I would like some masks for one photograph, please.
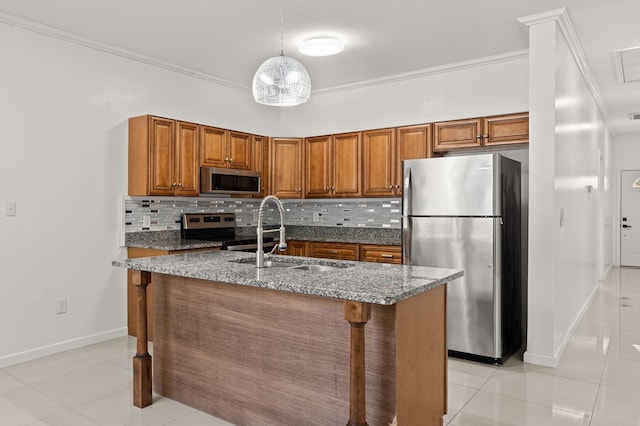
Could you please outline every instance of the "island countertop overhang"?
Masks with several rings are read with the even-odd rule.
[[[256,254],[230,251],[204,251],[155,257],[124,259],[113,261],[114,266],[155,273],[296,293],[383,305],[391,305],[449,282],[464,275],[460,270],[404,265],[396,265],[290,256],[273,255],[271,259],[300,264],[318,264],[338,267],[329,271],[317,273],[287,268],[256,268],[254,263],[241,263],[251,259]]]

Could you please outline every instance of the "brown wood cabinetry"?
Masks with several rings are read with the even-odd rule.
[[[431,157],[431,124],[384,129],[363,132],[363,196],[402,196],[402,161],[407,159],[426,158]]]
[[[270,189],[271,194],[281,198],[302,198],[303,194],[303,184],[302,173],[304,165],[303,158],[303,140],[298,138],[272,138],[269,151],[270,161],[270,174],[271,176]]]
[[[327,136],[314,137],[305,139],[305,197],[310,198],[337,197],[351,197],[360,195],[361,145],[360,132]]]
[[[310,242],[309,257],[326,258],[344,260],[350,260],[359,261],[359,244],[345,243],[321,242]]]
[[[287,240],[287,246],[286,255],[293,256],[301,256],[305,257],[309,255],[309,247],[310,243],[307,241]]]
[[[397,264],[402,264],[402,250],[400,246],[367,245],[360,245],[360,261]]]
[[[484,146],[490,146],[525,143],[529,143],[529,116],[527,112],[520,114],[516,114],[488,117],[483,119],[484,137]]]
[[[269,193],[269,153],[268,151],[269,145],[267,137],[254,135],[252,137],[253,143],[252,152],[253,150],[252,169],[261,173],[261,190],[260,194],[256,194],[254,198],[258,197],[261,198],[265,196]]]
[[[199,195],[199,168],[198,164],[199,148],[199,126],[195,124],[146,115],[129,119],[129,180],[128,191],[129,195],[174,195],[195,196]]]
[[[393,196],[399,184],[396,180],[396,175],[395,171],[396,163],[395,129],[390,128],[367,131],[363,132],[362,156],[363,170],[363,196]]]
[[[202,126],[201,147],[201,166],[239,169],[250,170],[252,166],[252,148],[253,140],[250,134],[228,130],[207,126]]]
[[[529,141],[528,122],[528,113],[514,114],[434,123],[434,152],[445,152],[458,149],[465,149],[489,146],[495,146],[526,143]]]

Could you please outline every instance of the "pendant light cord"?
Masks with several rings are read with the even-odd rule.
[[[284,52],[283,48],[284,42],[284,31],[283,26],[284,28],[283,9],[283,0],[280,1],[281,5],[281,56],[284,56]]]

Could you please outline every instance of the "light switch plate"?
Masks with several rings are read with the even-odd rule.
[[[5,216],[9,217],[10,216],[16,216],[16,203],[15,201],[11,201],[6,203]]]

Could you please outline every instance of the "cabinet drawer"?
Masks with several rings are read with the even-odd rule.
[[[359,244],[337,243],[325,243],[315,242],[310,245],[310,257],[328,258],[342,260],[353,260],[355,261],[359,260]]]
[[[360,249],[360,261],[397,264],[402,264],[402,251],[400,246],[391,246],[369,245],[362,245]]]

